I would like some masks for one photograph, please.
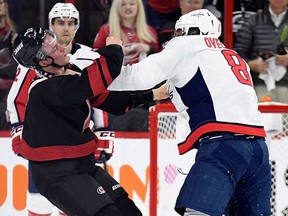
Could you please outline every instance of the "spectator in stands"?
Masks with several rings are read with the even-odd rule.
[[[288,47],[287,27],[288,25],[287,0],[269,0],[269,1],[264,10],[259,11],[255,14],[250,16],[249,20],[243,23],[242,28],[236,33],[235,42],[235,49],[247,62],[250,67],[255,89],[259,100],[261,101],[263,97],[268,96],[274,101],[288,103],[288,75],[287,71],[288,61],[288,55],[285,48]]]
[[[102,26],[96,36],[93,46],[93,48],[101,49],[105,47],[105,41],[108,36],[116,36],[122,38],[124,49],[124,59],[123,64],[126,65],[136,63],[148,55],[159,51],[158,36],[154,28],[148,25],[147,26],[145,12],[142,0],[113,0],[110,11],[109,18],[109,22]],[[113,130],[124,131],[144,131],[148,130],[148,107],[152,104],[147,104],[147,105],[140,107],[134,109],[122,116],[115,116],[111,114],[108,114],[109,118],[109,122],[113,125]]]
[[[147,17],[147,20],[148,24],[155,28],[158,33],[159,33],[163,25],[170,21],[174,21],[174,22],[181,16],[181,12],[179,6],[179,0],[161,0],[163,1],[155,0],[145,0],[145,5]]]
[[[267,0],[236,0],[234,1],[233,20],[233,32],[236,32],[241,28],[242,24],[243,23],[247,21],[251,15],[256,13],[256,11],[261,10],[266,6]]]
[[[163,48],[168,41],[172,38],[176,21],[177,20],[172,20],[174,21],[169,21],[169,22],[163,25],[159,33],[159,43],[161,48]],[[200,9],[204,8],[205,2],[205,0],[179,0],[179,4],[181,11],[181,15],[187,14],[188,13],[194,10]]]
[[[116,36],[121,38],[123,42],[124,46],[124,65],[135,63],[143,58],[148,55],[159,51],[158,38],[156,31],[152,27],[147,25],[146,20],[145,11],[141,0],[114,0],[112,3],[111,10],[109,16],[109,22],[103,25],[99,30],[94,41],[93,48],[101,49],[105,47],[105,41],[108,36]]]
[[[5,130],[10,129],[10,124],[6,120],[5,114],[6,106],[6,101],[8,92],[12,84],[13,80],[15,76],[17,64],[14,60],[11,55],[11,51],[14,41],[14,39],[17,35],[16,31],[16,27],[14,23],[10,18],[9,14],[9,10],[7,0],[0,0],[0,126],[0,130]]]

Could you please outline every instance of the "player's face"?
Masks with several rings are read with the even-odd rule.
[[[46,55],[51,57],[52,58],[53,58],[55,64],[62,65],[66,65],[69,61],[69,57],[68,57],[64,47],[62,45],[58,44],[56,35],[50,34],[46,34],[46,35],[43,42],[42,49],[46,54]]]
[[[180,0],[180,7],[182,15],[183,15],[195,10],[202,9],[204,5],[204,0]]]
[[[121,4],[120,11],[119,9],[119,14],[122,19],[131,19],[132,17],[134,20],[137,14],[138,9],[137,2],[136,0],[123,0]]]
[[[53,25],[51,25],[52,30],[58,37],[58,43],[64,46],[66,46],[70,44],[70,43],[74,38],[76,30],[75,18],[66,18],[62,19],[60,18],[56,18]]]

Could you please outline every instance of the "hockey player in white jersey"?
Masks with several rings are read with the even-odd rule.
[[[264,137],[266,136],[261,119],[261,114],[258,110],[257,98],[254,90],[249,67],[245,61],[234,51],[225,47],[218,38],[221,33],[221,23],[211,12],[205,9],[194,11],[182,16],[175,24],[175,36],[165,47],[161,52],[151,55],[139,63],[129,66],[123,66],[122,72],[112,83],[109,88],[114,90],[119,89],[126,90],[147,89],[164,80],[168,80],[170,97],[179,113],[176,132],[177,136],[179,153],[183,154],[194,148],[198,149],[196,160],[188,174],[177,199],[175,209],[180,215],[188,216],[197,215],[236,215],[240,216],[247,215],[261,215],[266,216],[270,215],[270,197],[271,177],[268,152]]]

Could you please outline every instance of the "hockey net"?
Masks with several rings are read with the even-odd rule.
[[[197,151],[193,150],[179,157],[178,153],[176,139],[176,129],[177,113],[173,104],[160,104],[150,108],[150,128],[149,132],[150,138],[150,195],[149,206],[150,216],[165,215],[175,215],[173,208],[180,189],[183,182],[192,165]],[[263,115],[265,129],[267,134],[266,141],[269,147],[270,158],[272,178],[271,195],[271,216],[288,216],[288,153],[288,105],[276,104],[260,104],[259,109]]]

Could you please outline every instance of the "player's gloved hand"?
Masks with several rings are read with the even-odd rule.
[[[94,153],[96,163],[103,163],[103,158],[104,156],[106,161],[110,159],[112,157],[114,150],[114,146],[115,132],[106,130],[107,131],[102,130],[100,131],[94,131],[95,136],[96,134],[97,140],[97,147]]]
[[[22,137],[23,125],[17,125],[19,126],[12,127],[11,133],[12,141],[12,149],[14,152],[14,153],[18,155],[20,153],[22,141]]]

